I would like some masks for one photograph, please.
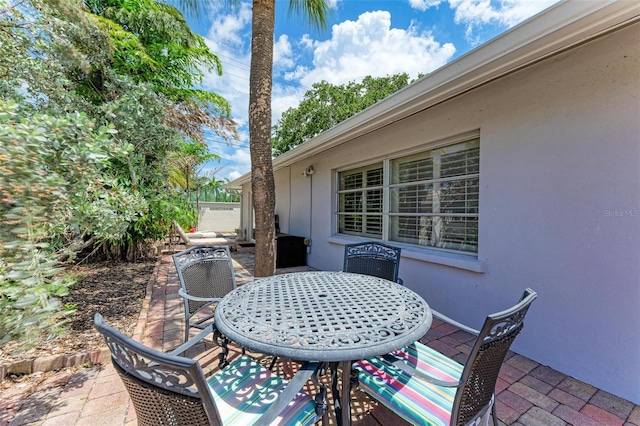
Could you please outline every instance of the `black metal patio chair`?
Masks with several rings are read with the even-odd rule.
[[[345,245],[343,272],[350,272],[374,276],[403,284],[402,279],[398,278],[401,248],[399,248],[378,242],[364,242]]]
[[[183,297],[185,318],[185,342],[189,340],[190,328],[204,329],[213,319],[215,305],[228,293],[236,288],[236,273],[234,273],[233,263],[228,246],[194,246],[172,256],[177,271],[180,284],[179,294]]]
[[[103,336],[111,352],[111,359],[127,390],[136,411],[138,424],[142,426],[170,425],[175,426],[222,425],[226,426],[271,425],[309,425],[318,421],[318,405],[306,394],[301,392],[302,387],[315,373],[319,363],[304,363],[290,382],[274,374],[244,355],[240,356],[224,369],[207,379],[198,361],[178,355],[195,345],[206,335],[215,331],[215,325],[211,324],[191,340],[167,354],[146,347],[107,325],[100,314],[96,312],[93,324]]]
[[[522,329],[525,315],[538,294],[527,288],[520,300],[513,308],[487,316],[481,331],[464,328],[475,333],[477,337],[465,364],[461,364],[418,342],[384,357],[378,357],[358,362],[353,366],[357,371],[360,388],[413,425],[476,425],[482,422],[487,423],[491,411],[494,425],[498,425],[495,404],[495,387],[500,369],[511,344]]]

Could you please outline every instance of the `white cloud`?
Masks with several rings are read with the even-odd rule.
[[[441,2],[441,0],[409,0],[409,3],[412,8],[422,11],[425,11],[430,8],[438,6]]]
[[[232,181],[238,178],[244,174],[245,173],[242,173],[236,169],[235,169],[228,173],[229,174],[225,177],[227,178],[231,181]]]
[[[290,35],[281,35],[274,41],[274,83],[272,95],[272,119],[275,124],[286,109],[297,106],[306,91],[316,82],[324,80],[332,84],[344,84],[350,81],[358,81],[369,75],[377,77],[406,72],[413,78],[433,71],[449,62],[457,50],[452,43],[436,40],[433,34],[413,25],[408,28],[391,28],[391,14],[385,10],[362,13],[355,21],[348,20],[332,26],[329,40],[319,40],[308,34],[293,40]],[[224,10],[215,2],[207,2],[211,12],[211,25],[206,38],[207,44],[223,63],[223,76],[206,75],[202,87],[223,96],[232,106],[233,119],[239,124],[241,147],[232,148],[212,144],[212,151],[221,155],[223,161],[211,167],[227,164],[220,172],[220,177],[236,178],[250,171],[250,159],[246,126],[248,118],[250,63],[251,7],[250,2],[239,2],[236,9]],[[491,25],[510,27],[553,4],[557,0],[448,0],[457,24],[465,25],[468,40],[480,40],[483,27]],[[408,0],[412,8],[423,11],[438,6],[446,0]],[[330,0],[330,8],[337,9],[339,0]]]
[[[222,162],[226,160],[233,161],[238,164],[249,165],[251,162],[249,149],[244,147],[234,147],[230,153],[229,152],[221,154]]]
[[[479,33],[484,25],[496,25],[508,28],[512,27],[550,6],[560,0],[447,0],[450,7],[454,12],[454,23],[466,25],[465,36],[472,45],[476,45],[483,41],[483,37]],[[407,0],[412,8],[423,12],[430,8],[439,6],[445,0]]]
[[[287,77],[298,76],[303,86],[310,87],[315,82],[323,80],[333,84],[342,84],[363,78],[368,75],[378,77],[405,72],[414,78],[420,73],[428,73],[445,64],[455,54],[455,48],[452,43],[442,44],[436,41],[430,32],[418,32],[415,28],[403,29],[391,28],[391,17],[389,12],[383,11],[361,13],[357,21],[346,21],[333,26],[331,39],[322,42],[305,40],[306,45],[314,46],[313,68],[307,70],[301,67]]]
[[[246,173],[250,170],[251,166],[251,161],[250,152],[249,148],[243,148],[236,148],[232,153],[228,154],[222,154],[222,163],[230,163],[231,165],[230,169],[226,174],[239,173],[239,175]]]
[[[308,34],[304,34],[300,41],[301,46],[305,48],[313,48],[314,44],[315,44],[315,40],[312,39]]]
[[[297,65],[293,71],[289,71],[284,73],[283,78],[288,81],[296,81],[302,79],[308,72],[309,74],[310,69],[309,67],[302,65]]]
[[[251,8],[249,3],[240,2],[236,8],[225,14],[220,9],[216,9],[216,2],[210,2],[212,21],[205,39],[211,51],[217,54],[223,65],[223,75],[219,76],[214,73],[206,74],[203,80],[202,87],[219,95],[228,101],[232,108],[232,118],[240,125],[248,121],[249,83],[250,71],[250,54],[249,50],[250,38]]]
[[[221,57],[223,64],[223,75],[219,76],[214,74],[210,74],[205,77],[202,84],[203,88],[221,96],[229,102],[232,108],[232,118],[237,122],[246,122],[248,118],[249,80],[249,71],[235,66],[229,65],[229,60]]]
[[[237,47],[245,46],[244,50],[248,49],[248,45],[250,38],[250,25],[252,15],[251,8],[251,4],[247,2],[238,2],[238,5],[225,13],[221,8],[219,2],[207,2],[210,8],[211,24],[206,38],[215,44],[230,47],[234,46]]]
[[[220,162],[210,162],[204,165],[200,174],[204,174],[212,170],[218,170],[216,174],[216,179],[223,179],[228,178],[232,181],[250,171],[251,166],[250,153],[249,148],[244,147],[228,147],[221,152],[218,147],[211,150],[219,154],[221,158]]]
[[[293,57],[293,53],[291,44],[290,44],[288,36],[286,34],[281,36],[274,42],[273,63],[274,69],[285,68],[289,68],[294,66],[295,64]]]
[[[480,28],[485,25],[491,24],[503,26],[510,28],[550,6],[559,0],[503,0],[498,2],[487,0],[448,0],[451,8],[455,11],[454,19],[456,23],[467,25],[466,32],[467,39],[474,41],[476,31]]]
[[[292,107],[296,107],[304,96],[306,89],[299,86],[274,84],[272,92],[272,121],[274,125],[280,118],[283,112]]]

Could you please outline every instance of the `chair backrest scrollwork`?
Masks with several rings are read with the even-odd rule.
[[[377,242],[365,242],[345,245],[344,262],[343,271],[357,273],[374,276],[396,282],[399,282],[399,268],[401,248],[400,248]]]
[[[96,313],[94,319],[94,325],[103,336],[111,352],[112,361],[126,388],[134,405],[140,425],[176,424],[193,425],[220,425],[220,419],[202,370],[198,362],[193,359],[171,355],[156,351],[137,342],[107,325],[101,315]]]

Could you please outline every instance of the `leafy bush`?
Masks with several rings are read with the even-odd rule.
[[[94,129],[92,123],[81,113],[69,113],[56,117],[35,112],[28,106],[20,106],[17,102],[0,100],[0,164],[0,258],[0,345],[17,336],[32,338],[46,330],[49,335],[59,331],[60,305],[56,297],[65,295],[72,280],[61,274],[58,258],[73,249],[73,244],[62,244],[57,237],[71,230],[83,230],[83,235],[96,235],[100,237],[120,238],[128,228],[128,224],[145,205],[143,199],[118,187],[106,171],[111,158],[126,156],[131,147],[116,144],[111,137],[113,130],[106,127]]]
[[[84,4],[75,0],[0,0],[0,157],[0,346],[13,338],[33,339],[41,334],[54,335],[61,330],[61,319],[74,308],[60,306],[57,297],[65,294],[73,281],[61,271],[61,260],[70,259],[83,248],[102,249],[113,257],[134,259],[145,244],[166,237],[172,220],[188,226],[195,222],[195,209],[169,187],[167,157],[185,140],[203,141],[203,128],[210,127],[215,133],[236,130],[229,118],[228,104],[218,95],[190,88],[202,78],[202,69],[222,71],[216,56],[207,50],[202,38],[192,33],[178,11],[164,2],[93,0]]]

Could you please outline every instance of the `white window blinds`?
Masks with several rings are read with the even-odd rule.
[[[338,208],[338,229],[340,233],[378,238],[382,238],[383,214],[383,170],[381,162],[373,165],[357,169],[339,173]]]
[[[476,253],[478,248],[479,188],[479,138],[398,158],[356,169],[339,172],[338,205],[338,233],[358,235],[451,251]],[[389,201],[387,210],[383,204],[386,193]],[[385,172],[390,176],[385,186]],[[384,232],[383,227],[386,222],[388,229]]]

